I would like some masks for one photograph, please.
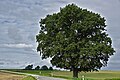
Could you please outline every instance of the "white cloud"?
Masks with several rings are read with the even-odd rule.
[[[17,48],[30,48],[34,46],[30,44],[29,44],[3,44],[4,47]]]

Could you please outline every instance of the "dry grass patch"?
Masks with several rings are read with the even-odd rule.
[[[22,80],[25,76],[13,74],[8,73],[0,72],[0,80]]]

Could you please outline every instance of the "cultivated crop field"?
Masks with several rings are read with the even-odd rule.
[[[25,77],[21,75],[12,74],[8,73],[0,72],[0,80],[21,80]]]

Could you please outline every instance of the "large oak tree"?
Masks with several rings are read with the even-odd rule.
[[[78,77],[78,72],[81,71],[92,71],[100,69],[102,66],[106,66],[109,58],[115,52],[113,48],[112,47],[112,41],[111,39],[106,32],[106,26],[104,17],[101,17],[100,14],[96,13],[94,13],[85,9],[80,8],[74,4],[68,4],[70,5],[66,5],[64,8],[60,8],[60,12],[52,14],[53,15],[48,15],[43,19],[41,19],[40,24],[40,31],[38,35],[36,37],[38,45],[37,50],[38,51],[40,52],[40,55],[42,55],[42,59],[51,58],[52,58],[51,62],[53,66],[54,66],[62,68],[69,69],[73,71],[73,77]]]

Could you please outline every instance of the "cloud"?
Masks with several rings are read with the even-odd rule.
[[[17,48],[30,48],[34,46],[30,44],[29,44],[3,44],[4,47]]]
[[[9,27],[8,30],[8,37],[14,40],[15,42],[23,40],[22,39],[22,37],[20,31],[17,27]]]
[[[0,62],[0,66],[3,65],[5,64],[2,62]]]

